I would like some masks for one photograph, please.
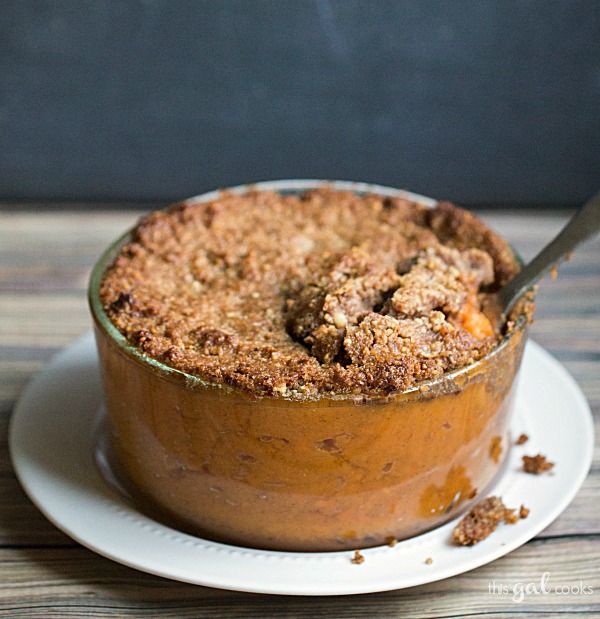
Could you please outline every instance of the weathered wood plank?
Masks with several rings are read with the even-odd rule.
[[[97,556],[81,548],[17,549],[0,550],[0,563],[3,567],[3,585],[0,591],[0,614],[11,616],[52,616],[48,614],[107,617],[128,616],[151,617],[166,616],[189,617],[353,617],[402,617],[425,618],[523,616],[564,616],[574,613],[600,613],[600,573],[597,568],[597,558],[600,551],[600,538],[591,537],[584,539],[548,539],[529,544],[486,566],[454,578],[406,590],[367,595],[309,599],[292,596],[270,597],[215,590],[173,582],[134,571]],[[521,602],[513,601],[513,594],[519,599],[519,584],[534,583],[539,589],[542,575],[549,571],[547,586],[552,592],[524,595]],[[582,583],[594,593],[558,595],[554,587],[577,586]],[[507,593],[500,592],[499,586],[507,586]],[[495,583],[497,593],[489,592]]]

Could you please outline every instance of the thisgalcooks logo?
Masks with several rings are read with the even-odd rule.
[[[550,572],[544,572],[541,576],[540,580],[536,582],[517,582],[511,585],[507,585],[498,583],[494,580],[488,583],[488,593],[491,595],[512,595],[512,600],[516,603],[521,603],[526,597],[544,595],[562,595],[567,596],[592,595],[594,591],[592,587],[580,581],[577,583],[553,585],[550,581]]]

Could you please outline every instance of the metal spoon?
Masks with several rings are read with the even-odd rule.
[[[499,291],[497,297],[500,313],[499,327],[502,326],[518,298],[531,286],[550,270],[564,260],[579,244],[600,231],[600,192],[598,192],[580,208],[558,235],[528,264]]]

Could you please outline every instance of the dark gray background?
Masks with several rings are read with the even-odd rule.
[[[335,178],[379,182],[469,204],[575,204],[600,187],[600,2],[571,0],[425,1],[356,0],[180,0],[0,1],[0,200],[171,200],[220,186],[274,178]]]

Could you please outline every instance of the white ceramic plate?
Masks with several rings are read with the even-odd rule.
[[[95,465],[93,427],[102,399],[95,345],[91,333],[57,355],[26,389],[12,416],[9,440],[14,467],[26,493],[51,522],[78,542],[102,555],[142,571],[190,583],[235,590],[277,594],[318,595],[352,594],[405,588],[446,578],[481,566],[516,549],[549,525],[567,506],[583,482],[591,464],[594,434],[591,413],[582,392],[564,368],[538,345],[529,342],[525,354],[512,429],[514,437],[525,431],[530,437],[529,443],[511,449],[505,473],[490,493],[501,495],[508,506],[526,505],[531,511],[529,517],[513,525],[501,525],[494,534],[474,547],[455,547],[450,542],[454,522],[391,547],[379,547],[362,551],[364,564],[352,564],[352,552],[308,553],[269,552],[224,545],[188,535],[158,523],[135,510],[123,496],[106,483]],[[522,455],[540,452],[557,462],[552,475],[531,476],[520,471]]]

